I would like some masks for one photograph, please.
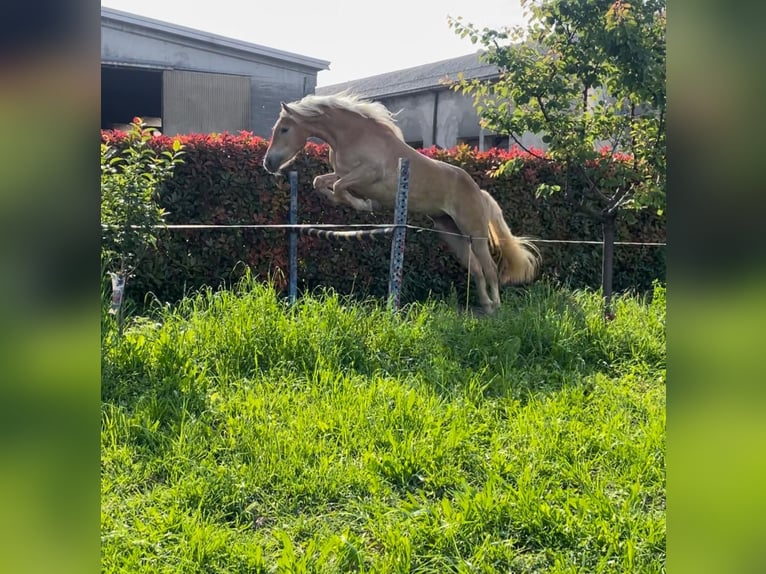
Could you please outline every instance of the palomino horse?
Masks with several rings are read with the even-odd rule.
[[[464,267],[469,268],[477,287],[480,303],[488,314],[500,305],[499,284],[524,283],[534,279],[539,265],[539,251],[526,239],[512,234],[496,201],[459,167],[427,157],[406,144],[391,112],[381,104],[343,94],[327,96],[310,95],[289,104],[283,103],[263,163],[267,172],[277,173],[286,167],[302,149],[309,137],[320,138],[330,146],[329,160],[335,172],[315,177],[313,187],[336,204],[347,204],[358,210],[393,209],[398,186],[398,158],[409,158],[410,166],[408,210],[431,216],[437,229]],[[497,255],[499,270],[491,251]]]

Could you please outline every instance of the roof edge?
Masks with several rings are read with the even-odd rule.
[[[473,53],[391,71],[328,85],[316,87],[324,93],[335,93],[346,90],[357,90],[361,92],[369,92],[373,93],[379,91],[378,89],[366,90],[358,86],[372,80],[381,79],[396,78],[399,74],[421,69],[427,69],[435,65],[461,60],[471,57],[476,57],[476,65],[469,70],[476,70],[476,74],[469,77],[473,79],[487,80],[497,76],[501,74],[495,65],[482,63],[478,60],[485,50],[478,50]],[[446,87],[441,81],[446,76],[433,74],[427,77],[438,79],[425,85],[417,87],[407,87],[408,81],[398,82],[406,86],[397,89],[395,83],[391,90],[371,97],[390,97],[415,93],[439,90]],[[467,70],[457,68],[454,72],[455,76]]]
[[[449,84],[443,81],[451,79],[457,82],[457,75],[466,70],[454,70],[455,77],[451,78],[447,75],[434,75],[422,78],[429,82],[416,87],[411,87],[412,81],[395,82],[392,86],[390,82],[385,88],[378,87],[364,88],[370,80],[381,79],[394,79],[399,72],[411,71],[417,68],[430,66],[432,64],[426,64],[422,66],[416,66],[375,75],[317,87],[315,91],[327,94],[341,92],[346,90],[355,91],[361,94],[367,93],[374,94],[370,97],[393,97],[422,92],[431,92],[449,88]],[[488,66],[477,66],[471,70],[476,72],[468,77],[472,79],[483,80],[490,80],[499,76],[501,72],[496,68],[492,69]],[[442,60],[434,64],[449,61]]]
[[[300,65],[320,71],[329,69],[330,61],[306,56],[232,38],[135,14],[101,6],[101,23],[110,22],[135,26],[152,32],[177,36],[214,46],[219,49],[224,48],[266,57]]]
[[[450,91],[451,87],[447,84],[430,84],[426,86],[411,88],[406,88],[379,93],[375,90],[367,90],[359,89],[353,85],[355,81],[351,81],[330,85],[317,87],[315,91],[322,91],[322,95],[328,95],[346,91],[368,98],[387,98],[411,95],[412,94],[440,91]],[[489,75],[477,76],[474,79],[483,80],[488,80],[497,76],[497,74],[487,74]]]

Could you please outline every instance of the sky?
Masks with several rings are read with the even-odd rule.
[[[102,6],[111,8],[314,58],[330,61],[329,69],[318,73],[317,86],[325,86],[468,54],[480,48],[467,38],[461,39],[448,25],[448,15],[482,27],[496,28],[524,24],[519,0],[334,0],[208,0],[102,0]]]

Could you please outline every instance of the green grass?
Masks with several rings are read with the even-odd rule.
[[[104,572],[426,572],[613,573],[663,572],[665,560],[665,292],[659,286],[648,300],[626,295],[616,301],[616,320],[603,322],[598,294],[557,290],[541,282],[527,290],[509,290],[497,317],[471,318],[442,303],[417,304],[394,316],[376,302],[352,303],[329,293],[308,297],[289,309],[270,288],[249,281],[234,292],[205,292],[187,299],[177,309],[156,311],[154,319],[134,320],[119,339],[107,322],[103,340],[102,421],[102,568]]]

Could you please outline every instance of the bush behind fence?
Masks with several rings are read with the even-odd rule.
[[[166,224],[287,224],[290,193],[288,177],[277,178],[265,172],[261,163],[268,143],[261,138],[245,133],[183,136],[185,159],[162,189],[157,201],[167,210]],[[288,266],[288,236],[285,230],[261,229],[163,229],[157,249],[144,259],[129,284],[129,297],[139,303],[150,292],[162,301],[176,301],[186,293],[204,286],[228,286],[239,280],[248,266],[254,276],[273,279],[278,288],[286,291]],[[421,153],[461,166],[498,201],[514,234],[543,239],[601,241],[600,225],[576,210],[561,196],[539,200],[534,194],[539,182],[557,183],[559,176],[553,163],[494,148],[483,153],[463,146],[447,150],[428,148]],[[390,245],[389,237],[343,242],[300,236],[298,243],[298,286],[301,292],[327,286],[341,293],[381,297],[387,292]],[[465,295],[467,276],[436,233],[407,231],[402,301],[421,300],[429,295],[446,296],[454,289],[460,297]],[[298,223],[391,223],[393,213],[362,214],[349,208],[327,205],[310,186],[314,176],[330,171],[326,146],[308,144],[291,167],[299,173]],[[576,287],[599,288],[601,279],[601,245],[540,243],[543,275]],[[648,290],[655,279],[665,281],[665,248],[653,246],[620,246],[616,248],[614,284],[616,290]],[[617,241],[665,242],[665,219],[648,209],[623,215],[618,221]],[[521,168],[495,179],[488,174],[511,156],[522,159]],[[104,131],[101,139],[118,147],[124,141],[120,132]],[[171,139],[160,135],[152,144],[163,149],[173,144]],[[411,216],[410,224],[431,227],[426,217]]]

